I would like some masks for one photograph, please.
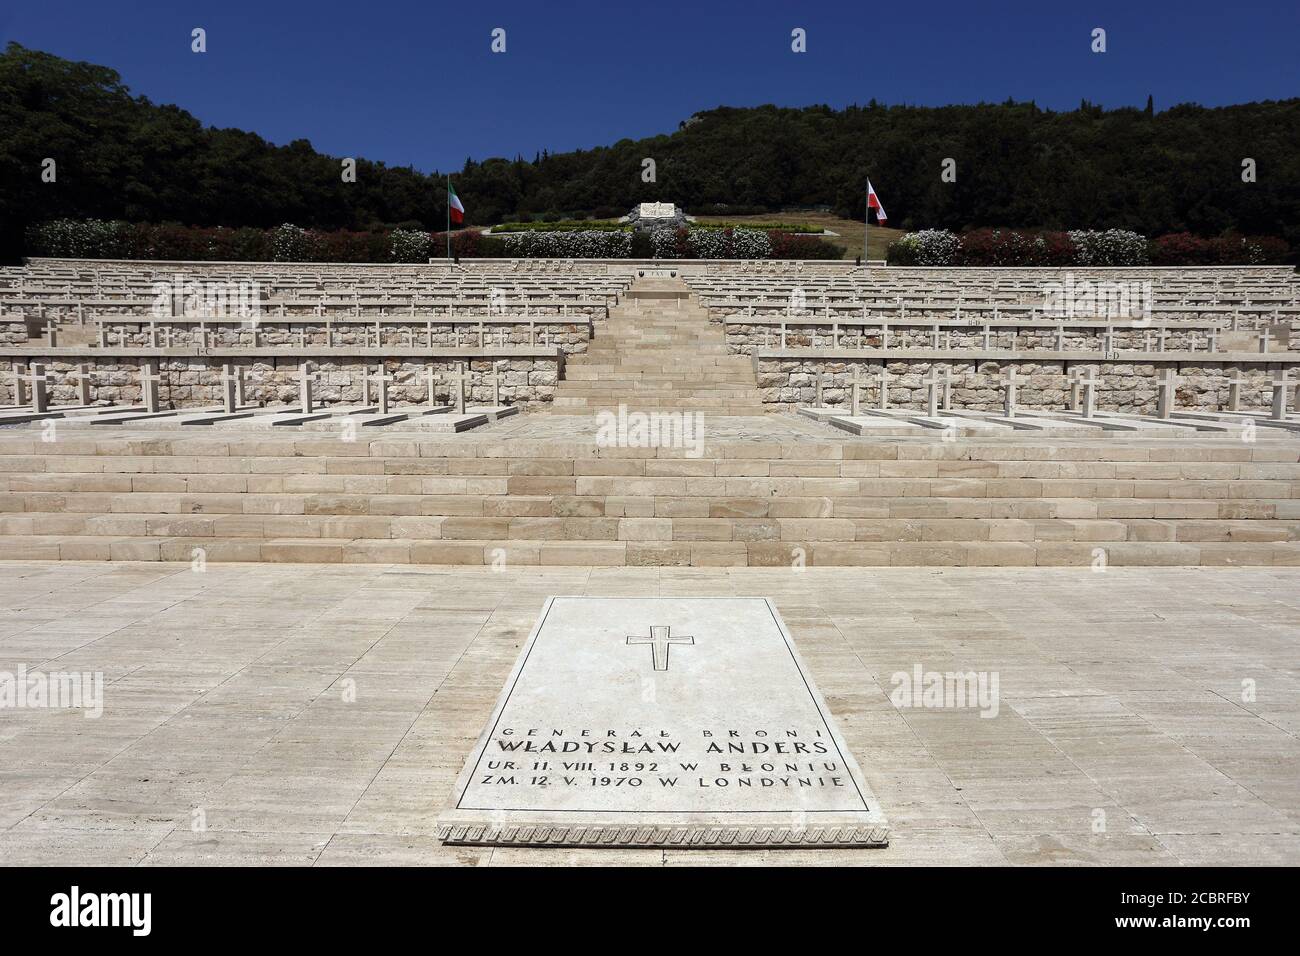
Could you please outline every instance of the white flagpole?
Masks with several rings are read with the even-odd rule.
[[[863,258],[864,278],[868,275],[869,271],[868,248],[868,234],[871,185],[868,177],[868,184],[866,193],[864,197],[864,245]]]

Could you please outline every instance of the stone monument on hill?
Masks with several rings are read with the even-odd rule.
[[[676,229],[688,225],[688,219],[683,210],[670,202],[643,202],[634,207],[623,220],[639,231],[648,232],[664,229]]]

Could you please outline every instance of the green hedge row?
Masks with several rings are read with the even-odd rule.
[[[62,219],[36,224],[27,230],[26,253],[33,256],[146,260],[419,263],[446,255],[449,234],[407,229],[379,231],[316,231],[286,223],[273,229],[188,227],[178,224],[135,224],[118,221]],[[740,258],[838,259],[844,254],[842,248],[813,235],[745,228],[697,227],[649,233],[617,230],[539,228],[556,224],[522,224],[530,227],[498,237],[467,228],[451,232],[451,254],[459,258],[512,258],[516,257]]]

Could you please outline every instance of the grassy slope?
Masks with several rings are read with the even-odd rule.
[[[808,212],[783,212],[751,216],[696,216],[699,222],[780,222],[813,224],[839,234],[822,238],[846,249],[845,257],[851,260],[862,254],[864,224],[851,220],[842,219],[828,213]],[[870,259],[884,259],[887,245],[903,235],[903,230],[881,227],[872,224],[869,231]]]

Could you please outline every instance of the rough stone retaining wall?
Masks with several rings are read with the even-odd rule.
[[[1016,327],[995,326],[990,329],[989,348],[1011,348],[1014,335],[1014,348],[1025,351],[1100,351],[1105,328],[1065,328],[1062,349],[1058,349],[1055,328]],[[840,325],[838,343],[834,337],[834,327],[829,323],[786,325],[785,347],[882,348],[882,330]],[[730,353],[749,354],[781,347],[781,327],[768,324],[733,323],[726,324],[726,340]],[[983,327],[940,328],[940,348],[979,349],[984,347]],[[1138,350],[1155,349],[1159,328],[1114,329],[1112,348]],[[932,348],[934,341],[931,329],[890,326],[888,339],[890,348]],[[1172,351],[1208,350],[1206,330],[1171,329],[1166,331],[1165,350]],[[1220,351],[1224,345],[1220,336]]]
[[[1014,365],[1018,376],[1017,407],[1063,410],[1069,407],[1070,391],[1063,362],[945,360],[941,362],[903,360],[886,362],[889,373],[889,405],[895,408],[926,409],[929,389],[923,382],[933,367],[952,370],[952,408],[1001,411],[1004,391],[998,383],[1005,369]],[[816,399],[816,376],[821,374],[823,404],[849,406],[854,366],[861,367],[862,403],[877,408],[880,362],[781,358],[759,358],[757,364],[757,380],[765,402],[789,405],[812,405]],[[1093,369],[1100,380],[1096,393],[1097,409],[1153,414],[1157,411],[1158,379],[1172,363],[1070,363],[1070,372]],[[1176,407],[1228,410],[1228,378],[1235,377],[1238,367],[1213,365],[1199,366],[1179,360]],[[1239,368],[1250,384],[1241,390],[1241,407],[1249,409],[1270,408],[1273,378],[1282,366],[1262,363]]]

